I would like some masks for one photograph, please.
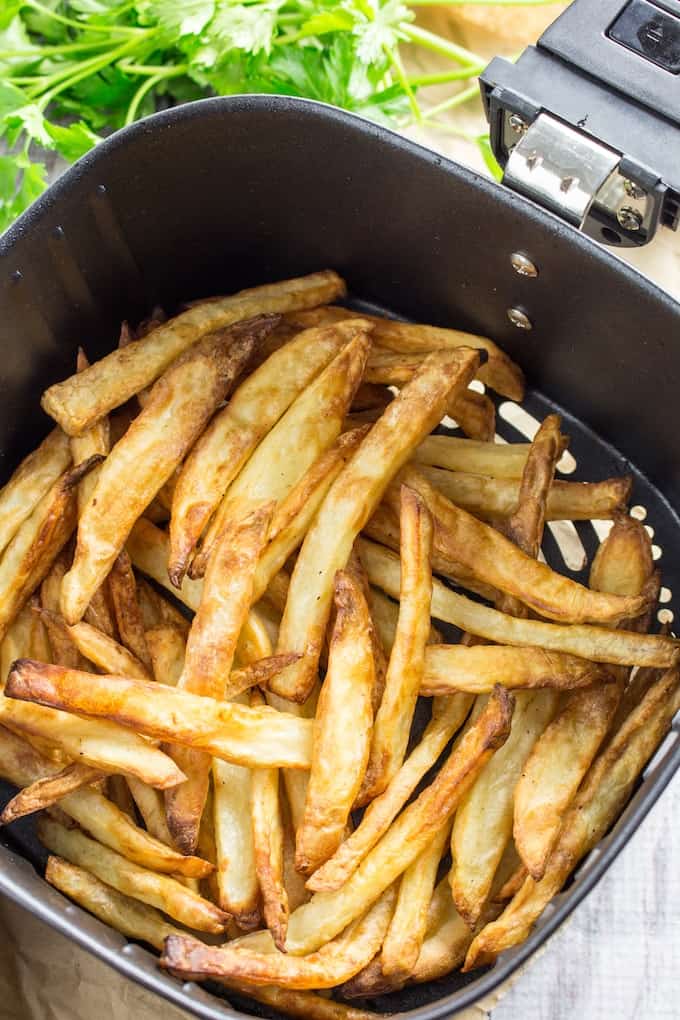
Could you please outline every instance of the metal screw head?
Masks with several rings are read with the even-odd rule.
[[[631,231],[636,231],[641,228],[643,219],[642,214],[637,210],[629,206],[622,206],[617,212],[617,221],[622,228]]]
[[[508,123],[512,131],[517,135],[524,135],[528,129],[528,126],[524,120],[517,114],[513,112],[508,119]]]
[[[640,200],[646,197],[646,193],[640,185],[629,179],[624,179],[623,184],[625,193],[630,197],[634,199]]]
[[[507,310],[507,316],[510,322],[518,328],[527,331],[531,330],[533,328],[533,324],[525,312],[521,309],[517,307],[512,307]]]
[[[527,256],[519,252],[511,253],[510,260],[513,269],[518,275],[535,279],[538,275],[538,268]]]

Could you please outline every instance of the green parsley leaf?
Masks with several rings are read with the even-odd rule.
[[[64,159],[72,162],[77,160],[94,146],[101,138],[96,134],[82,121],[77,122],[67,126],[51,123],[45,120],[45,126],[55,148]]]

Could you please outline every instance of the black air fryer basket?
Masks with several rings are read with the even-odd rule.
[[[5,476],[51,427],[38,408],[43,388],[71,373],[79,343],[95,358],[114,347],[121,318],[142,318],[156,302],[172,311],[181,301],[332,267],[346,277],[354,303],[409,319],[457,327],[492,337],[521,365],[531,386],[521,414],[511,402],[498,402],[499,431],[506,440],[521,440],[552,409],[561,413],[581,479],[633,473],[633,505],[650,526],[666,589],[664,609],[674,611],[680,576],[675,550],[680,541],[680,305],[586,235],[620,246],[647,242],[658,227],[677,227],[680,174],[680,2],[579,0],[516,65],[494,60],[482,81],[495,151],[513,192],[371,123],[314,102],[263,96],[208,100],[161,113],[112,136],[65,174],[0,241],[1,446]],[[40,877],[45,858],[25,820],[0,834],[0,890],[128,976],[198,1016],[215,1020],[267,1012],[246,1000],[222,997],[159,972],[156,958],[68,902]],[[569,887],[547,908],[527,942],[503,954],[493,968],[406,989],[373,1002],[371,1007],[421,1020],[451,1015],[490,992],[538,948],[596,883],[646,815],[680,764],[678,734],[672,730],[615,828],[581,865]],[[596,525],[586,522],[548,531],[544,552],[556,568],[580,579],[600,540]]]

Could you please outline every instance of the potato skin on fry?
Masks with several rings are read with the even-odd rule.
[[[463,645],[429,645],[425,653],[425,668],[421,691],[425,695],[443,695],[458,691],[481,694],[490,692],[497,683],[512,689],[549,687],[563,689],[586,687],[596,682],[605,683],[612,681],[611,674],[603,667],[587,660],[534,647],[481,645],[467,647]]]
[[[0,552],[5,549],[21,525],[29,516],[59,477],[70,465],[71,457],[68,439],[61,429],[57,428],[52,430],[39,446],[24,459],[0,491]]]

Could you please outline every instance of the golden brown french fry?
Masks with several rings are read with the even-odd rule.
[[[307,887],[315,892],[332,891],[340,888],[356,870],[363,859],[385,833],[422,778],[435,763],[446,746],[467,716],[473,699],[467,695],[460,694],[445,698],[434,699],[433,716],[422,737],[384,792],[368,805],[361,822],[355,830],[340,846],[332,858],[318,869],[307,881]]]
[[[162,949],[165,938],[172,934],[185,934],[172,925],[154,908],[127,897],[101,882],[91,874],[55,856],[49,856],[45,876],[48,882],[105,923],[131,938],[148,943],[158,950]],[[307,991],[298,991],[271,986],[257,987],[223,980],[222,984],[281,1012],[305,1020],[375,1020],[375,1015],[342,1004]]]
[[[519,620],[472,601],[452,591],[435,579],[433,583],[432,613],[435,618],[452,624],[465,631],[501,644],[522,645],[533,645],[605,663],[665,667],[672,666],[678,659],[678,643],[668,636],[639,634],[628,631],[585,625],[559,625],[533,620]],[[398,598],[400,587],[399,559],[391,551],[360,537],[358,544],[360,555],[370,581],[394,598]]]
[[[257,565],[253,589],[253,601],[260,598],[294,551],[300,544],[334,480],[350,459],[367,433],[368,428],[359,428],[341,435],[333,446],[318,458],[279,504],[274,514],[269,534],[269,541]]]
[[[51,655],[49,661],[72,668],[88,669],[88,665],[63,627],[51,623],[52,617],[48,614],[55,614],[60,617],[59,608],[60,602],[61,582],[67,569],[65,558],[62,552],[54,561],[40,588],[40,606],[49,613],[42,619],[48,634]],[[22,656],[18,654],[14,658]]]
[[[290,809],[292,825],[295,832],[301,827],[303,819],[309,778],[309,771],[285,769],[283,775],[287,798]],[[300,704],[293,703],[279,697],[267,690],[265,694],[268,704],[279,711],[298,717],[311,720],[315,720],[320,689],[318,682],[309,697],[304,703]]]
[[[118,891],[156,907],[187,926],[196,930],[219,933],[224,930],[226,915],[214,905],[169,876],[155,873],[138,865],[90,838],[76,828],[70,830],[42,815],[37,826],[38,837],[49,851],[85,869]]]
[[[141,339],[112,352],[86,370],[50,387],[44,394],[41,402],[45,411],[58,421],[69,435],[77,435],[115,407],[119,406],[155,380],[181,355],[204,336],[239,322],[263,314],[313,306],[331,296],[338,297],[344,294],[344,283],[334,272],[327,271],[241,292],[214,302],[202,303],[162,324]]]
[[[583,856],[599,842],[619,814],[629,797],[640,773],[667,732],[673,717],[680,706],[677,670],[669,670],[650,690],[595,760],[564,819],[558,840],[549,859],[542,879],[538,882],[529,877],[498,919],[484,927],[474,940],[467,954],[464,970],[469,970],[492,960],[502,951],[524,940],[546,905],[560,889]]]
[[[498,683],[511,689],[534,688],[570,689],[590,686],[594,683],[606,683],[612,679],[611,674],[601,666],[578,657],[547,651],[539,647],[480,645],[468,647],[462,645],[431,645],[426,649],[424,675],[420,691],[423,695],[443,695],[461,691],[476,694],[488,693]]]
[[[342,324],[304,331],[271,356],[240,384],[226,407],[217,414],[196,444],[184,463],[174,491],[170,529],[170,555],[169,574],[175,585],[181,582],[196,544],[227,489],[257,446],[300,394],[344,347],[354,334],[354,326]]]
[[[176,686],[183,671],[186,642],[185,637],[182,632],[172,625],[162,625],[145,630],[145,635],[152,663],[154,677],[157,682],[172,686]]]
[[[302,823],[296,834],[296,866],[304,875],[312,872],[333,854],[342,840],[352,807],[361,786],[369,756],[373,721],[372,698],[375,676],[370,629],[370,615],[361,587],[350,573],[340,571],[336,574],[334,590],[335,620],[330,642],[327,673],[320,694],[314,726],[312,762]]]
[[[404,485],[400,492],[401,581],[398,624],[387,670],[385,687],[373,729],[368,766],[358,801],[361,805],[381,794],[402,764],[406,751],[418,694],[424,677],[426,644],[429,638],[432,579],[430,562],[433,530],[432,518],[418,495]]]
[[[300,875],[295,866],[295,830],[284,779],[284,785],[279,787],[279,800],[283,830],[283,881],[286,892],[289,914],[311,898],[311,893],[306,890],[304,877]],[[289,775],[304,775],[304,773],[289,773]],[[304,806],[304,795],[302,802],[301,816]]]
[[[174,843],[166,821],[163,797],[158,791],[134,777],[128,775],[126,782],[135,805],[144,823],[147,832],[156,839],[167,846],[174,847]]]
[[[157,527],[145,518],[140,518],[134,525],[127,540],[126,547],[134,566],[179,599],[188,608],[196,612],[200,604],[203,586],[203,580],[193,580],[185,576],[180,589],[175,589],[168,577],[169,540],[166,532]],[[148,596],[148,589],[143,588],[139,590],[144,593],[143,602],[153,601],[158,612],[160,599],[155,591],[152,596]]]
[[[59,630],[71,640],[84,659],[89,661],[99,668],[107,672],[142,680],[151,680],[151,674],[141,662],[124,647],[88,623],[82,622],[70,626],[58,615],[43,609],[35,609],[48,627],[51,634]]]
[[[381,968],[384,975],[398,979],[407,979],[417,962],[426,933],[429,909],[435,886],[439,865],[450,835],[451,821],[445,823],[429,845],[402,875],[394,913],[384,940],[380,957]]]
[[[279,636],[278,650],[302,652],[303,659],[279,675],[271,686],[276,693],[291,700],[303,700],[313,684],[329,614],[334,574],[346,564],[356,537],[380,501],[387,486],[415,447],[441,417],[447,399],[467,385],[480,361],[475,351],[461,350],[448,353],[434,353],[427,358],[419,372],[387,408],[368,434],[352,459],[335,480],[304,541],[293,573]]]
[[[578,692],[571,697],[538,741],[526,762],[515,792],[514,839],[523,861],[533,879],[539,880],[543,874],[552,849],[558,837],[565,813],[609,729],[620,701],[627,671],[619,669],[616,684]],[[591,568],[590,587],[623,595],[635,594],[644,590],[654,569],[649,536],[641,524],[630,517],[620,517],[599,549]]]
[[[255,867],[263,901],[263,910],[265,921],[277,948],[283,951],[289,913],[289,904],[284,878],[284,863],[283,852],[284,834],[283,819],[280,801],[279,772],[275,769],[253,769],[251,777],[251,808]],[[265,703],[259,691],[252,691],[251,704],[258,707]]]
[[[78,762],[72,762],[56,773],[32,781],[6,804],[0,818],[0,824],[5,825],[19,818],[51,806],[68,794],[100,779],[105,773]]]
[[[214,795],[213,810],[214,828],[217,853],[217,880],[220,906],[237,919],[239,926],[247,931],[260,926],[259,898],[260,891],[255,861],[255,852],[251,812],[252,790],[252,769],[214,759],[212,765]]]
[[[491,890],[495,874],[512,833],[513,817],[513,791],[527,756],[554,714],[557,706],[557,693],[552,691],[552,698],[542,692],[517,692],[512,732],[509,739],[483,770],[457,809],[453,827],[451,846],[453,864],[450,874],[451,891],[457,910],[471,928],[477,923]]]
[[[312,726],[309,720],[297,718],[268,708],[254,709],[241,705],[216,701],[152,682],[144,682],[116,676],[91,674],[24,659],[16,662],[7,682],[3,712],[13,703],[8,699],[16,698],[91,716],[115,720],[148,736],[196,747],[226,761],[251,766],[277,766],[289,768],[309,768],[311,760]],[[114,733],[119,727],[111,725]],[[160,788],[162,784],[150,782]]]
[[[374,667],[374,681],[371,699],[373,718],[374,720],[382,699],[385,686],[388,660],[382,640],[374,621],[371,600],[371,591],[367,576],[357,552],[353,549],[347,564],[346,570],[362,591],[368,610],[369,631]]]
[[[390,599],[379,589],[369,586],[368,591],[369,609],[383,648],[389,653],[393,645],[396,631],[398,616],[398,604]],[[442,634],[431,624],[428,643],[433,644],[442,643]]]
[[[61,429],[56,428],[47,436],[37,448],[24,459],[6,484],[0,490],[0,553],[6,548],[20,527],[29,517],[71,463],[70,449],[68,439]]]
[[[343,421],[361,377],[369,347],[368,325],[361,319],[352,320],[349,341],[311,384],[304,389],[262,441],[228,489],[204,537],[201,548],[194,557],[189,572],[192,577],[203,576],[212,545],[228,523],[243,516],[244,508],[262,501],[281,502],[301,479],[321,454],[335,443],[341,431]]]
[[[477,375],[480,380],[508,398],[520,402],[524,394],[524,379],[521,370],[496,344],[486,338],[456,330],[400,322],[375,316],[366,316],[373,324],[375,343],[391,350],[406,354],[455,349],[461,346],[485,350],[488,356],[488,361],[479,368]],[[316,308],[306,312],[293,312],[286,315],[286,321],[301,326],[340,321],[348,316],[348,309],[332,307]]]
[[[497,531],[456,506],[434,488],[414,469],[407,468],[402,475],[403,480],[420,494],[433,516],[435,523],[434,549],[460,563],[480,581],[516,598],[543,616],[554,620],[574,623],[591,622],[617,623],[626,618],[639,615],[646,607],[646,596],[619,596],[595,592],[553,571],[548,565],[530,557]],[[387,492],[387,501],[395,508],[396,495],[393,489]]]
[[[110,429],[108,416],[104,416],[77,437],[71,437],[69,441],[73,464],[77,465],[95,455],[106,457],[110,451],[111,446]],[[78,504],[78,516],[80,517],[92,494],[100,468],[97,467],[83,478],[79,484],[77,500]],[[89,362],[82,348],[78,348],[76,372],[80,373],[89,367]]]
[[[431,435],[424,438],[414,452],[413,459],[417,464],[446,469],[450,472],[468,474],[476,477],[487,476],[496,479],[520,479],[531,447],[529,443],[498,444],[491,442],[482,442],[446,435]]]
[[[4,636],[7,628],[32,593],[45,577],[55,559],[69,538],[76,524],[76,489],[80,480],[94,465],[96,458],[92,458],[61,476],[22,523],[5,549],[0,560],[0,637]]]
[[[518,480],[488,477],[418,464],[418,469],[427,481],[463,510],[487,520],[499,517],[509,517],[517,510],[520,484]],[[576,520],[609,519],[621,513],[629,500],[632,483],[631,476],[624,476],[593,483],[582,482],[556,481],[552,483],[547,501],[546,520]],[[437,436],[429,438],[445,438]]]
[[[114,561],[108,577],[108,586],[117,626],[121,642],[147,669],[151,670],[152,662],[144,631],[144,624],[137,594],[137,586],[129,555],[124,549]]]
[[[498,687],[491,696],[485,710],[461,740],[431,784],[408,806],[380,840],[366,856],[347,882],[338,891],[316,893],[309,902],[300,907],[290,916],[286,946],[289,953],[300,954],[311,952],[333,937],[366,910],[387,887],[406,870],[455,810],[460,799],[486,762],[508,736],[514,701],[512,695]]]
[[[133,525],[191,447],[245,365],[258,339],[271,325],[271,318],[261,317],[206,336],[174,363],[155,384],[145,407],[113,449],[102,466],[93,492],[79,519],[77,546],[73,565],[62,582],[62,613],[69,624],[76,623],[82,616],[93,593],[103,581],[124,545]]]
[[[307,956],[298,957],[280,953],[257,952],[241,947],[209,947],[195,939],[173,934],[166,939],[160,964],[176,973],[234,977],[255,984],[275,984],[295,989],[330,988],[352,977],[370,961],[382,943],[394,906],[395,890],[386,890],[363,917],[351,924],[340,937]]]
[[[103,584],[94,592],[84,614],[84,620],[99,631],[114,639],[118,637],[110,596],[108,577]],[[61,602],[57,610],[61,613]]]

